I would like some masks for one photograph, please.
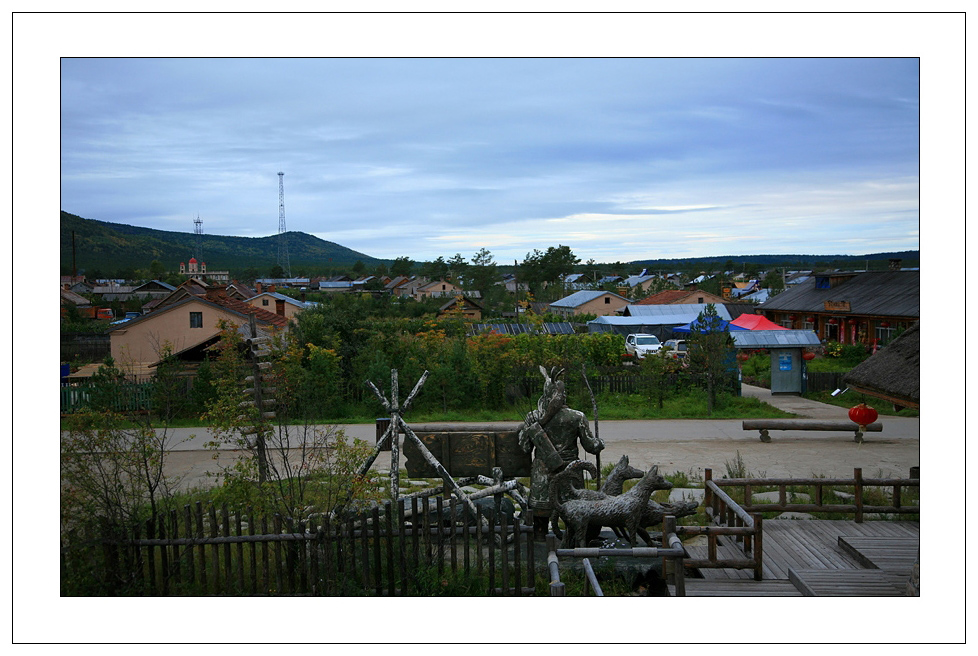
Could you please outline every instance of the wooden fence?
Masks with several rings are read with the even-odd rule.
[[[116,385],[111,395],[106,395],[110,400],[112,410],[118,412],[140,412],[152,410],[152,399],[154,383],[150,382],[135,382]],[[71,413],[90,407],[94,389],[92,385],[77,385],[63,384],[60,388],[60,401],[61,413]]]
[[[738,506],[748,513],[775,512],[816,512],[852,514],[856,523],[861,523],[867,513],[919,515],[920,509],[918,504],[904,504],[904,488],[920,488],[919,477],[900,479],[881,479],[863,478],[862,468],[854,468],[853,478],[729,478],[713,480],[713,485],[707,485],[706,506],[710,506],[711,490],[722,488],[741,488],[744,500]],[[803,503],[789,503],[787,487],[814,487],[814,499]],[[755,503],[752,498],[755,489],[762,487],[778,487],[779,499],[777,503]],[[886,504],[871,504],[867,502],[867,488],[887,488],[888,492],[883,495],[890,501]],[[834,499],[843,496],[849,503],[826,503],[827,498]],[[708,484],[712,479],[712,471],[706,468],[705,477]],[[845,487],[852,492],[835,490],[839,487]]]
[[[842,380],[845,373],[837,372],[807,372],[806,377],[806,391],[811,392],[832,391],[844,387]]]
[[[106,587],[121,595],[265,595],[402,596],[431,593],[422,586],[434,579],[437,585],[450,574],[463,573],[485,589],[470,591],[478,595],[529,595],[535,591],[532,527],[509,523],[504,513],[495,513],[482,523],[463,517],[456,499],[446,500],[439,496],[404,499],[374,507],[371,511],[332,522],[323,517],[300,523],[280,516],[259,517],[249,512],[232,512],[226,507],[185,506],[181,514],[175,510],[137,529],[130,540],[104,543],[98,569]],[[71,550],[62,555],[63,567],[72,567]],[[448,517],[461,517],[459,523],[448,521]]]

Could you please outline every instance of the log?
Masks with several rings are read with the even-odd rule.
[[[815,420],[797,419],[757,419],[753,420],[743,420],[743,430],[796,430],[819,431],[853,431],[862,430],[870,432],[882,432],[882,424],[877,422],[861,427],[853,422],[849,421]]]

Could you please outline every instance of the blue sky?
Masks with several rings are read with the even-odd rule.
[[[659,258],[766,253],[858,254],[919,248],[919,66],[916,58],[748,58],[576,58],[78,59],[61,61],[61,208],[84,217],[189,233],[198,214],[206,233],[262,237],[278,230],[278,171],[284,171],[286,225],[383,259],[406,255],[420,261],[489,249],[500,263],[521,259],[530,251],[564,243],[583,259],[604,262]]]

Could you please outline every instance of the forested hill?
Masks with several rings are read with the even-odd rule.
[[[919,250],[912,251],[883,252],[861,255],[772,254],[690,258],[660,259],[631,262],[630,266],[635,269],[646,268],[651,272],[672,272],[698,270],[711,271],[725,270],[744,271],[752,265],[761,269],[772,267],[800,270],[819,269],[864,269],[868,263],[871,270],[885,269],[890,259],[900,259],[902,267],[919,267]]]
[[[148,269],[153,260],[157,260],[169,271],[177,271],[180,262],[187,262],[195,251],[196,234],[189,232],[173,232],[86,219],[61,210],[60,217],[61,270],[71,271],[72,263],[72,232],[74,236],[75,266],[80,270],[97,270],[108,273],[128,269]],[[256,238],[203,234],[202,247],[208,269],[238,272],[251,268],[265,275],[278,260],[278,235]],[[336,266],[348,266],[360,260],[372,269],[380,260],[337,244],[300,232],[288,232],[289,259],[293,274],[302,269],[317,272]]]

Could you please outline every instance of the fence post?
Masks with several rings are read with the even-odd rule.
[[[556,536],[551,533],[547,533],[546,542],[548,555],[547,560],[550,583],[550,596],[556,596],[561,597],[565,596],[565,584],[559,581],[559,571],[557,557],[555,552],[557,547],[556,540]]]
[[[713,492],[711,488],[708,484],[712,479],[712,468],[705,468],[704,473],[704,485],[705,489],[704,508],[713,510]]]
[[[762,516],[759,512],[752,515],[755,530],[754,541],[754,580],[758,581],[762,580],[763,553],[762,544],[762,532],[763,528],[762,521]]]
[[[863,493],[862,472],[862,468],[854,468],[854,494],[856,507],[855,520],[856,523],[863,523]]]

